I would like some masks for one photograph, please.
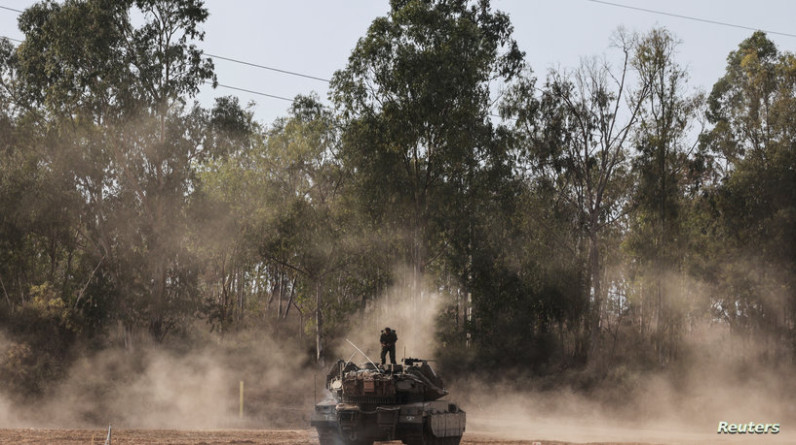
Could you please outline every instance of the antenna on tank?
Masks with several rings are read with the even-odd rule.
[[[370,364],[372,364],[375,369],[379,371],[379,373],[383,373],[382,372],[376,364],[359,348],[352,342],[348,339],[345,340],[352,346],[361,354],[367,359]]]

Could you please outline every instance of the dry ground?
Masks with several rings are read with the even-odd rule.
[[[206,431],[148,430],[113,430],[112,435],[112,445],[150,444],[157,445],[223,445],[239,444],[266,445],[317,445],[317,435],[311,430],[240,430]],[[34,429],[0,429],[0,444],[85,445],[103,445],[108,431],[100,430]],[[566,442],[559,442],[524,440],[501,440],[489,436],[468,434],[463,438],[462,445],[534,445],[538,443],[546,445],[560,445]],[[390,442],[389,444],[399,444],[399,442]]]
[[[313,430],[226,430],[204,431],[152,430],[114,430],[112,436],[112,445],[150,444],[157,445],[228,445],[232,444],[273,445],[318,445],[317,436]],[[103,445],[107,434],[107,430],[31,429],[0,429],[0,444],[83,445]],[[543,440],[518,440],[500,439],[493,435],[467,433],[463,438],[462,445],[563,445],[575,443]],[[578,442],[593,445],[643,445],[653,443],[688,443],[699,444],[722,443],[753,443],[770,444],[783,442],[752,438],[752,442],[737,437],[729,440],[722,438],[680,442],[634,442],[630,441],[616,442]],[[392,442],[388,444],[396,445],[400,442]]]

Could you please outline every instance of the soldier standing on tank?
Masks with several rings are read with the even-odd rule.
[[[381,354],[381,364],[385,366],[386,356],[389,351],[390,361],[393,364],[395,364],[395,344],[397,341],[397,336],[396,331],[392,330],[387,326],[382,332],[380,338],[380,342],[382,347]]]

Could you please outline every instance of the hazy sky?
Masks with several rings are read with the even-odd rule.
[[[207,35],[201,45],[208,53],[328,79],[334,71],[344,67],[352,49],[375,17],[384,15],[390,6],[388,0],[308,0],[304,1],[206,0],[210,16],[204,27]],[[646,31],[655,26],[666,27],[682,41],[678,61],[689,68],[692,87],[708,91],[724,71],[727,54],[754,31],[622,8],[586,0],[492,0],[493,8],[508,13],[515,28],[514,35],[534,71],[541,77],[552,67],[573,68],[579,63],[580,58],[610,53],[609,42],[611,34],[621,25],[632,31]],[[796,0],[666,0],[613,0],[614,3],[796,35]],[[322,81],[302,78],[222,60],[215,60],[218,83],[288,98],[314,91],[326,100],[327,84]],[[260,122],[268,123],[285,114],[290,102],[227,89],[206,87],[199,98],[209,106],[214,96],[237,95],[244,104],[255,100],[255,116]],[[0,35],[21,39],[16,23],[17,14],[0,8]],[[796,37],[768,34],[781,50],[796,51]],[[34,3],[30,0],[0,0],[0,6],[23,9]]]

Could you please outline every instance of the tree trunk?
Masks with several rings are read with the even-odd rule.
[[[240,322],[243,320],[244,316],[245,294],[244,296],[244,282],[241,276],[243,272],[239,268],[237,272],[237,293],[238,321]]]
[[[599,346],[600,338],[602,303],[601,266],[597,233],[593,231],[589,235],[590,244],[589,257],[589,263],[592,298],[592,306],[590,314],[589,327],[589,349],[588,358],[593,361],[596,357]]]
[[[322,307],[321,288],[320,281],[315,281],[316,291],[316,362],[321,364],[322,350]]]

